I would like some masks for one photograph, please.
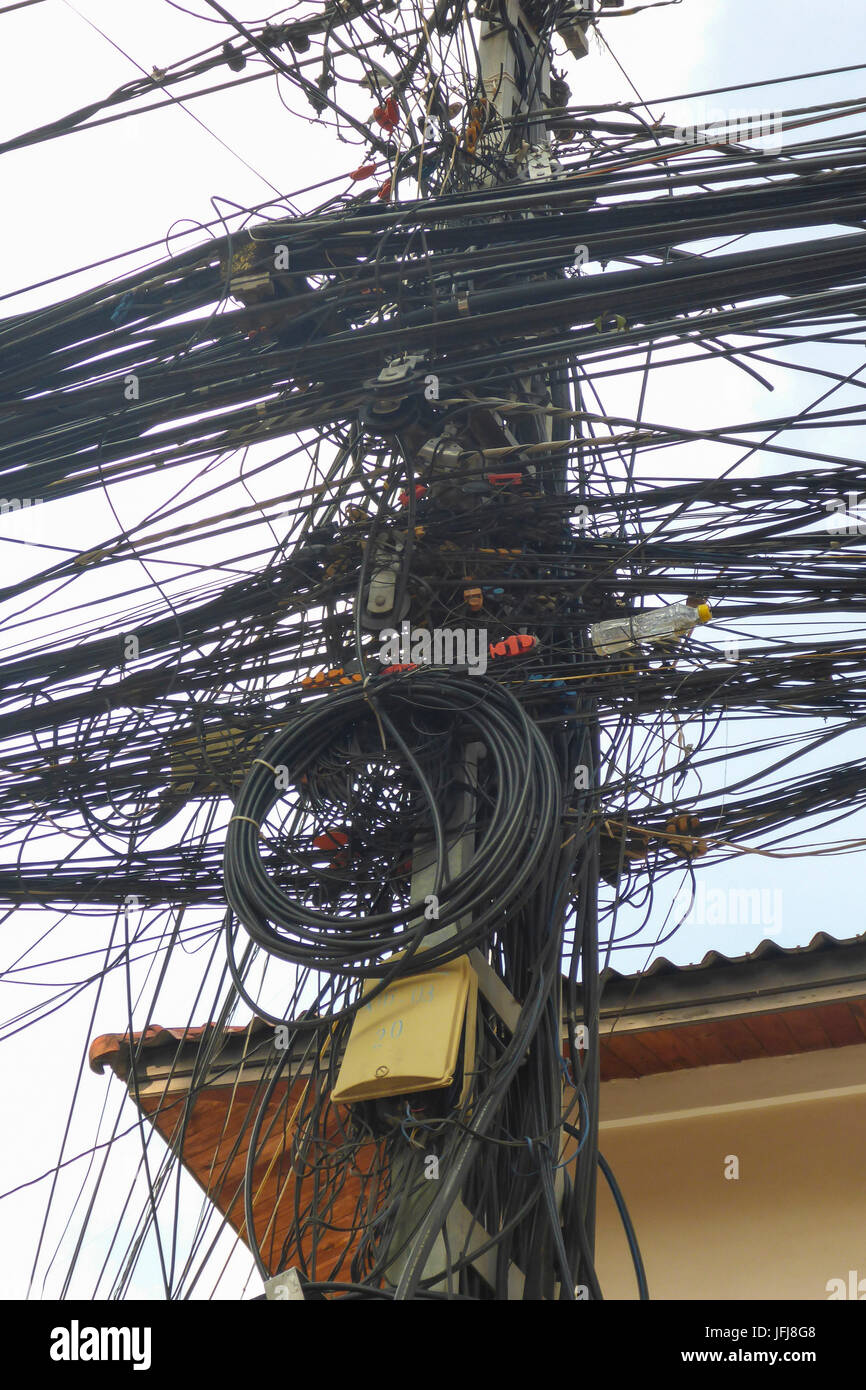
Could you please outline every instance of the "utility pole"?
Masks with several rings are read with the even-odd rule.
[[[437,1184],[417,1179],[418,1165],[410,1140],[392,1164],[396,1181],[416,1175],[415,1196],[405,1203],[390,1245],[394,1254],[385,1276],[398,1297],[412,1297],[421,1278],[437,1292],[448,1289],[447,1265],[482,1249],[472,1268],[508,1299],[597,1296],[593,1266],[598,1108],[598,946],[597,941],[599,730],[594,701],[566,696],[559,704],[569,715],[571,759],[565,762],[563,796],[588,825],[571,871],[581,900],[582,1022],[576,1016],[576,980],[571,980],[566,1014],[581,1120],[579,1156],[573,1181],[566,1184],[557,1141],[543,1145],[546,1181],[550,1183],[555,1223],[572,1232],[565,1271],[555,1257],[550,1230],[531,1222],[527,1225],[524,1269],[514,1263],[502,1274],[489,1247],[497,1235],[454,1189],[451,1202],[437,1202]],[[550,105],[551,69],[550,35],[539,37],[540,13],[511,0],[499,5],[483,2],[475,12],[480,18],[478,87],[468,105],[463,150],[480,157],[479,170],[467,164],[464,186],[488,188],[518,178],[535,191],[557,175],[545,114]],[[486,420],[491,438],[498,433],[503,444],[536,446],[537,467],[517,448],[508,479],[517,488],[561,496],[570,486],[554,445],[558,415],[575,409],[567,371],[559,369],[546,375],[519,377],[519,396],[541,408],[521,411],[513,432],[503,416],[491,409]],[[557,900],[546,932],[555,945],[540,1016],[547,1015],[547,1031],[530,1030],[525,1058],[543,1066],[548,1089],[547,1114],[557,1132],[563,1106],[561,942],[569,893]],[[475,806],[489,776],[483,743],[469,743],[451,773],[462,789],[453,821],[456,839],[449,838],[447,877],[454,879],[470,865],[474,849]],[[456,428],[446,437],[430,439],[420,450],[431,462],[423,483],[429,495],[441,494],[459,478],[478,476],[478,465],[454,469],[454,455],[475,459],[469,440]],[[486,1008],[515,1033],[528,998],[514,999],[488,953],[474,948],[470,958]],[[423,838],[416,843],[411,901],[428,903],[436,872],[435,847]],[[561,27],[577,57],[586,54],[585,23],[571,18]],[[464,922],[426,934],[423,950],[450,938]],[[463,281],[453,289],[465,312],[470,313],[474,281]],[[526,1136],[531,1161],[522,1177],[533,1180],[533,1138]],[[587,492],[582,462],[576,482],[582,502]],[[481,1141],[465,1167],[484,1161]],[[479,1047],[479,1077],[492,1060]],[[481,477],[491,479],[482,452]],[[483,1083],[475,1107],[484,1107]],[[573,627],[566,638],[574,645]]]

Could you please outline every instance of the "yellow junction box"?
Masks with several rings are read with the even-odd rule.
[[[332,1099],[346,1104],[450,1086],[453,1082],[464,1031],[464,1096],[474,1067],[478,981],[466,955],[427,972],[396,980],[389,988],[358,1011],[348,1041]],[[376,986],[370,983],[364,992],[369,992]]]

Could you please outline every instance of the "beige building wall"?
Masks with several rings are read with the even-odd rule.
[[[739,1299],[828,1300],[827,1281],[839,1277],[848,1288],[851,1269],[864,1281],[860,1296],[866,1299],[866,1045],[787,1057],[757,1060],[605,1084],[602,1088],[600,1149],[612,1167],[631,1214],[642,1252],[652,1299]],[[605,1180],[599,1174],[598,1272],[606,1299],[633,1299],[638,1294],[624,1231]],[[739,1178],[725,1178],[732,1157],[738,1160]]]

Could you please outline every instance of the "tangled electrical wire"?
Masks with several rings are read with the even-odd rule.
[[[423,917],[413,931],[411,903],[396,911],[375,911],[375,902],[398,866],[412,856],[412,836],[432,829],[435,854],[436,930],[470,919],[441,945],[428,947],[423,954],[424,969],[451,960],[487,940],[494,926],[520,907],[546,869],[560,814],[560,787],[548,746],[517,700],[496,682],[445,671],[394,679],[373,696],[361,687],[331,696],[268,741],[238,796],[225,841],[225,886],[229,904],[252,937],[270,953],[319,971],[360,978],[386,970],[386,957],[403,949],[411,959],[432,921]],[[339,810],[349,831],[336,832],[350,847],[337,850],[338,872],[356,904],[356,917],[347,916],[341,895],[327,912],[307,905],[301,897],[304,855],[309,860],[308,837],[282,836],[275,855],[291,891],[283,891],[264,869],[257,840],[279,794],[277,765],[294,783],[301,779],[318,816]],[[448,777],[461,743],[480,742],[490,763],[490,789],[470,866],[448,882],[446,857],[448,813],[442,781]],[[397,772],[403,795],[386,799],[387,780]],[[368,878],[374,901],[358,901],[359,879]],[[404,798],[420,804],[414,815],[406,813]],[[340,785],[322,795],[322,781],[335,780]],[[325,886],[329,876],[315,873],[313,884]],[[320,760],[335,764],[329,780]],[[302,819],[303,803],[294,809],[294,819]]]
[[[579,108],[558,72],[544,82],[538,54],[567,29],[566,5],[531,5],[537,50],[493,2],[478,16],[507,30],[525,100],[504,118],[480,78],[475,32],[453,0],[395,7],[345,0],[249,24],[210,4],[231,36],[3,146],[12,151],[202,95],[189,82],[273,80],[284,106],[299,96],[362,162],[318,188],[218,219],[195,244],[45,307],[0,319],[0,527],[23,561],[2,582],[0,835],[10,851],[0,885],[9,913],[55,912],[51,942],[72,913],[110,936],[39,961],[26,943],[5,979],[49,991],[3,1023],[10,1037],[122,977],[123,1076],[172,1150],[146,1169],[147,1200],[107,1287],[119,1297],[154,1238],[166,1297],[189,1296],[213,1258],[204,1216],[181,1269],[160,1233],[160,1209],[219,1077],[235,1078],[208,1176],[208,1198],[245,1240],[263,1277],[295,1264],[310,1296],[485,1299],[601,1297],[593,1256],[595,1173],[603,1170],[625,1222],[641,1297],[647,1293],[635,1232],[598,1147],[598,973],[614,951],[645,937],[662,880],[744,852],[783,856],[866,805],[866,764],[847,741],[866,719],[861,526],[854,499],[866,492],[866,466],[846,444],[863,420],[866,165],[859,99],[780,112],[785,148],[775,151],[643,119],[641,107]],[[393,984],[477,952],[520,1010],[507,1021],[485,995],[478,1000],[478,1046],[449,1087],[343,1106],[331,1099],[355,1019]],[[182,1094],[149,1111],[139,1084],[169,969],[188,987],[189,1025],[160,1044],[185,1057],[195,1016],[215,1023],[196,1045]],[[688,639],[601,656],[587,636],[593,624],[691,597],[711,604],[714,622]],[[662,389],[706,373],[756,394],[796,380],[804,393],[769,414],[717,400],[713,424],[695,426]],[[381,654],[386,625],[428,634],[455,627],[484,655],[486,670]],[[84,498],[107,501],[111,513],[95,545],[33,543],[28,527]],[[172,489],[125,526],[125,498],[156,477]],[[537,179],[529,156],[550,134],[549,165]],[[393,585],[384,618],[370,617],[381,585]],[[860,852],[857,837],[805,852]]]

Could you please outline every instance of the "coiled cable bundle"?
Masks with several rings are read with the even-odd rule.
[[[422,967],[413,957],[427,936],[457,923],[455,933],[423,950],[423,968],[441,964],[484,942],[495,927],[525,904],[558,850],[562,794],[560,775],[543,735],[516,699],[494,679],[429,669],[335,692],[302,710],[264,746],[241,787],[227,834],[224,863],[226,899],[254,941],[279,958],[328,974],[375,977],[394,972],[393,952],[405,952],[401,974]],[[304,800],[299,788],[315,780],[317,763],[326,762],[333,780],[334,748],[347,748],[347,733],[358,750],[345,786],[356,786],[368,773],[376,746],[415,798],[423,798],[431,829],[429,845],[435,845],[436,864],[431,893],[436,898],[436,915],[424,916],[424,900],[363,916],[311,906],[307,895],[292,892],[291,849],[267,866],[261,854],[261,833],[266,818],[286,797]],[[417,737],[419,711],[442,716],[442,757],[453,756],[454,747],[480,741],[483,751],[476,810],[469,820],[457,822],[444,810],[445,790],[459,775],[459,763],[450,778],[430,778],[412,746]],[[449,848],[473,830],[477,841],[470,864],[452,878],[448,870]],[[426,761],[430,759],[430,733],[425,729]],[[401,848],[412,854],[412,841]]]

